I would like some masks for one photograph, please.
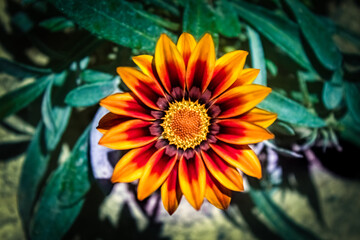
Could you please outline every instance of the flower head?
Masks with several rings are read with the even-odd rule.
[[[228,207],[231,197],[231,191],[243,191],[243,180],[238,170],[254,177],[261,178],[261,166],[256,155],[248,145],[273,138],[273,134],[265,129],[275,121],[277,115],[255,107],[261,101],[270,93],[271,89],[263,86],[251,84],[260,71],[256,69],[243,69],[247,55],[247,51],[235,51],[227,54],[216,60],[214,44],[210,34],[205,34],[198,43],[191,34],[183,33],[178,40],[176,46],[165,34],[161,35],[157,43],[154,57],[147,55],[135,56],[133,60],[141,70],[130,67],[119,67],[117,71],[131,92],[113,94],[101,100],[100,105],[111,111],[99,121],[98,130],[104,134],[98,144],[114,149],[129,150],[119,161],[115,167],[112,178],[112,182],[130,182],[139,179],[137,194],[139,200],[145,199],[160,187],[164,207],[171,214],[176,210],[183,195],[195,209],[199,210],[205,198],[216,207],[223,209]]]

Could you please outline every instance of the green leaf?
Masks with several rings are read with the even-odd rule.
[[[269,72],[272,76],[276,77],[278,72],[278,69],[275,63],[272,61],[268,59],[265,60],[266,66],[266,67]]]
[[[176,16],[180,16],[180,12],[177,8],[176,6],[172,5],[172,1],[164,0],[145,0],[144,2],[148,4],[151,4],[155,6],[159,9],[163,9],[169,11],[172,15]]]
[[[46,128],[43,122],[40,122],[38,126],[31,142],[28,148],[25,160],[22,169],[19,186],[18,194],[19,212],[22,219],[24,228],[27,231],[31,217],[36,196],[38,192],[39,185],[43,179],[45,173],[47,169],[50,158],[51,151],[55,149],[61,138],[70,118],[71,108],[68,106],[63,107],[55,106],[53,110],[53,115],[55,120],[56,132],[51,131]]]
[[[246,27],[249,39],[250,50],[252,63],[252,67],[258,69],[260,69],[260,73],[256,79],[255,78],[254,84],[258,84],[266,86],[267,84],[267,76],[265,59],[263,47],[261,42],[260,35],[254,30],[249,26]]]
[[[191,34],[198,40],[199,40],[201,36],[208,32],[211,33],[216,33],[215,22],[215,16],[212,10],[208,4],[203,0],[197,0],[195,1],[187,0],[185,4],[183,16],[183,32],[187,32]]]
[[[236,1],[238,2],[229,4],[229,8],[234,8],[236,11],[239,17],[243,19],[256,29],[260,33],[262,34],[277,46],[283,50],[287,54],[296,62],[303,67],[307,69],[312,69],[311,63],[307,57],[301,42],[299,28],[295,23],[286,18],[280,16],[271,11],[259,6],[254,5],[243,1]]]
[[[84,196],[90,188],[88,160],[88,146],[89,126],[76,143],[71,154],[70,158],[57,168],[48,181],[41,197],[31,225],[30,236],[31,239],[54,239],[52,240],[62,239],[62,237],[69,229],[78,215],[84,203]]]
[[[39,25],[53,32],[61,31],[67,28],[72,28],[76,25],[73,22],[63,17],[55,17],[48,19],[41,22],[40,23]]]
[[[229,5],[228,1],[225,0],[221,0],[217,2],[216,13],[216,21],[215,21],[217,29],[221,34],[227,37],[238,37],[241,32],[241,25],[238,18],[236,13],[233,8],[229,8],[228,5]]]
[[[58,0],[50,0],[57,8],[69,16],[74,21],[78,24],[92,33],[98,36],[130,48],[134,48],[153,52],[155,48],[155,44],[161,33],[167,33],[171,38],[174,35],[167,31],[163,28],[154,24],[152,21],[136,12],[133,7],[132,3],[124,1],[107,1],[89,0],[85,1],[79,0],[68,1]]]
[[[322,119],[309,112],[305,107],[294,101],[276,92],[272,92],[265,100],[258,105],[259,107],[278,114],[278,119],[286,122],[301,126],[313,127],[314,128],[324,127],[325,123]]]
[[[55,106],[51,111],[51,112],[54,117],[54,119],[55,129],[53,130],[47,128],[45,132],[45,138],[46,142],[45,143],[48,150],[51,151],[55,149],[61,138],[68,124],[71,114],[71,107],[69,106]]]
[[[318,240],[319,238],[311,232],[295,222],[287,215],[284,212],[281,208],[274,203],[267,192],[260,190],[251,189],[250,194],[256,206],[259,210],[267,219],[267,223],[275,229],[277,233],[284,239],[301,240],[305,239],[310,240]]]
[[[288,124],[284,122],[280,121],[277,121],[268,128],[273,132],[282,134],[288,136],[295,136],[296,134],[293,128]]]
[[[46,89],[45,93],[43,97],[41,108],[42,119],[46,127],[49,131],[56,131],[55,119],[54,118],[52,111],[52,106],[51,95],[54,79],[50,80]]]
[[[94,70],[88,69],[89,70],[85,70],[80,74],[81,78],[84,82],[89,83],[100,82],[109,81],[115,78],[114,77],[114,76],[110,74]]]
[[[40,183],[47,168],[50,157],[49,153],[44,146],[45,146],[44,132],[45,128],[44,124],[41,122],[37,125],[36,131],[28,148],[24,162],[22,168],[18,190],[18,205],[19,213],[26,233],[29,225],[33,209],[33,206],[38,189]]]
[[[6,59],[2,58],[0,58],[0,73],[6,73],[13,76],[21,79],[29,77],[35,77],[40,76],[47,75],[51,74],[51,70],[47,69],[39,68],[19,63],[15,62],[12,62]]]
[[[76,107],[81,107],[90,106],[96,104],[103,98],[109,95],[114,92],[118,83],[118,81],[112,81],[110,82],[101,82],[83,85],[74,89],[68,93],[65,99],[65,101],[68,105]]]
[[[350,113],[356,122],[360,124],[360,83],[354,82],[350,82],[346,81],[344,82],[345,88],[345,99]]]
[[[28,105],[38,97],[44,90],[52,78],[52,74],[51,76],[43,77],[38,79],[34,82],[25,86],[16,89],[0,97],[0,120],[10,115],[15,113]]]
[[[343,81],[343,77],[342,70],[338,68],[333,74],[330,80],[331,81],[325,81],[322,91],[322,99],[324,104],[326,108],[330,110],[335,109],[339,106],[342,101],[344,93]]]
[[[342,56],[340,52],[337,48],[335,44],[332,40],[331,34],[327,26],[323,24],[323,22],[298,0],[286,0],[287,4],[289,5],[293,12],[296,18],[301,30],[318,59],[325,67],[331,70],[335,70],[339,68],[341,64],[342,60]]]

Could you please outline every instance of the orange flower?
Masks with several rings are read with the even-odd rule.
[[[214,44],[211,35],[207,34],[197,43],[192,35],[183,32],[176,45],[163,33],[156,45],[155,56],[143,55],[133,57],[133,61],[137,64],[141,71],[131,67],[118,67],[117,71],[124,82],[132,92],[114,94],[101,100],[100,105],[111,111],[99,121],[98,130],[104,134],[98,144],[114,149],[129,150],[119,161],[115,167],[111,182],[131,182],[139,179],[137,194],[139,200],[145,199],[160,187],[164,207],[171,214],[176,210],[183,194],[194,208],[199,210],[205,197],[212,204],[221,209],[228,208],[231,198],[231,191],[243,191],[243,180],[238,169],[250,176],[261,178],[261,166],[257,157],[249,145],[275,137],[266,128],[275,121],[277,115],[255,107],[260,102],[270,93],[271,89],[263,86],[251,84],[259,72],[259,69],[243,69],[247,55],[246,51],[235,51],[227,54],[216,60]]]

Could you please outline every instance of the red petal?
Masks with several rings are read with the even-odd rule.
[[[256,155],[253,150],[249,147],[245,145],[233,145],[229,144],[219,141],[215,143],[210,145],[211,147],[220,157],[231,165],[239,169],[246,174],[260,179],[262,175],[261,166],[259,161]]]
[[[220,140],[228,143],[240,145],[252,144],[260,142],[266,140],[274,138],[274,135],[263,128],[259,126],[237,119],[227,119],[225,120],[220,120],[217,122],[220,126],[220,130],[216,137]]]
[[[244,190],[243,186],[243,182],[242,178],[240,174],[235,168],[231,166],[223,160],[211,149],[207,150],[209,151],[202,151],[202,156],[204,161],[207,168],[210,172],[222,185],[231,190],[238,191],[242,191]]]
[[[207,178],[207,182],[206,187],[205,196],[210,203],[216,207],[221,209],[225,209],[229,206],[231,199],[231,191],[219,183],[211,174],[211,173],[207,172],[206,176]]]
[[[143,103],[149,107],[154,109],[159,110],[159,108],[156,104],[157,100],[161,97],[163,97],[162,93],[162,89],[160,89],[157,82],[136,69],[131,67],[117,67],[117,71],[120,76],[122,80],[131,90]]]
[[[172,215],[178,207],[179,204],[182,196],[182,192],[181,192],[179,183],[178,178],[178,162],[176,162],[176,164],[165,182],[164,183],[161,188],[161,194],[163,205],[170,215]]]
[[[142,200],[149,196],[161,186],[167,178],[172,170],[177,160],[177,155],[171,158],[165,153],[165,148],[161,148],[151,156],[147,163],[143,174],[139,181],[138,188],[137,196],[139,200]]]
[[[99,122],[98,127],[97,125],[97,130],[103,134],[104,134],[110,129],[115,126],[128,120],[130,120],[131,119],[125,116],[121,116],[110,112],[104,115]]]
[[[192,53],[189,60],[186,75],[186,79],[187,89],[190,90],[194,86],[200,88],[203,93],[206,89],[213,75],[213,71],[214,69],[216,56],[215,55],[215,49],[213,41],[211,35],[207,33],[202,38],[198,43]]]
[[[189,59],[196,45],[196,41],[194,37],[190,34],[185,32],[186,33],[182,33],[178,40],[177,45],[177,47],[184,60],[185,66],[189,65],[188,64]]]
[[[137,118],[145,120],[155,120],[155,119],[151,114],[149,109],[141,103],[142,102],[131,93],[116,93],[105,98],[100,101],[100,105],[106,108],[111,112],[120,115]]]
[[[269,112],[265,110],[257,108],[253,108],[253,109],[246,113],[240,116],[239,119],[243,120],[244,121],[250,122],[259,126],[266,128],[272,124],[276,119],[277,118],[277,114]]]
[[[210,83],[208,87],[212,94],[212,99],[216,97],[222,93],[232,85],[236,80],[245,63],[246,57],[248,54],[248,52],[239,50],[232,52],[226,54],[216,61],[215,69]]]
[[[123,150],[135,148],[143,146],[155,141],[157,137],[150,134],[149,128],[153,122],[149,122],[141,120],[136,119],[134,120],[129,120],[121,123],[107,131],[105,135],[100,139],[99,144],[113,149]]]
[[[203,202],[204,196],[205,195],[206,177],[205,167],[201,158],[197,153],[193,158],[187,159],[181,156],[179,167],[179,179],[181,190],[188,201],[196,210],[199,210]]]
[[[260,85],[246,85],[230,89],[220,96],[215,102],[220,108],[221,112],[218,118],[227,118],[234,117],[246,112],[253,108],[265,98],[271,91],[271,89]]]
[[[175,45],[171,40],[166,34],[161,34],[156,46],[155,53],[155,64],[158,75],[160,80],[167,91],[171,93],[172,89],[179,86],[181,89],[185,89],[185,65],[184,60],[182,56]]]
[[[115,166],[111,180],[113,182],[131,182],[140,178],[143,174],[146,164],[151,157],[157,150],[154,146],[154,143],[135,149],[134,149],[126,153],[119,161]]]

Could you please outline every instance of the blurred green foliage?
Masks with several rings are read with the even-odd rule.
[[[87,152],[89,127],[81,135],[66,160],[52,162],[63,143],[62,138],[70,121],[79,121],[70,117],[73,108],[95,106],[99,100],[115,91],[120,83],[120,89],[125,90],[115,73],[115,67],[124,62],[128,63],[131,55],[154,52],[156,42],[161,33],[167,33],[174,41],[184,31],[193,34],[197,40],[206,32],[211,33],[216,41],[219,57],[230,49],[245,49],[250,51],[251,61],[247,61],[248,66],[262,69],[255,83],[273,87],[273,92],[258,106],[278,114],[278,120],[270,130],[283,137],[267,145],[275,150],[296,157],[300,154],[281,147],[280,140],[295,143],[302,143],[304,148],[311,146],[318,140],[338,144],[338,136],[360,146],[360,84],[357,71],[346,67],[360,62],[344,57],[332,38],[335,33],[359,45],[360,40],[356,35],[335,25],[331,20],[318,16],[299,0],[269,1],[261,4],[257,1],[218,0],[214,1],[199,0],[195,1],[159,0],[127,1],[105,0],[53,0],[45,1],[27,0],[22,2],[25,9],[14,16],[11,23],[51,59],[42,67],[0,58],[0,71],[21,80],[31,78],[31,82],[5,94],[0,97],[0,120],[4,119],[33,104],[37,104],[40,114],[36,131],[28,148],[22,172],[18,194],[20,212],[26,234],[32,239],[60,239],[71,226],[79,213],[91,184]],[[268,197],[266,191],[252,190],[251,197],[281,237],[289,236],[293,239],[317,239],[312,233],[291,221]],[[106,44],[114,50],[109,55],[110,60],[102,60],[98,55]],[[298,132],[305,127],[311,133],[305,136]],[[49,44],[51,36],[60,39],[54,44]],[[36,101],[42,95],[41,105]]]

